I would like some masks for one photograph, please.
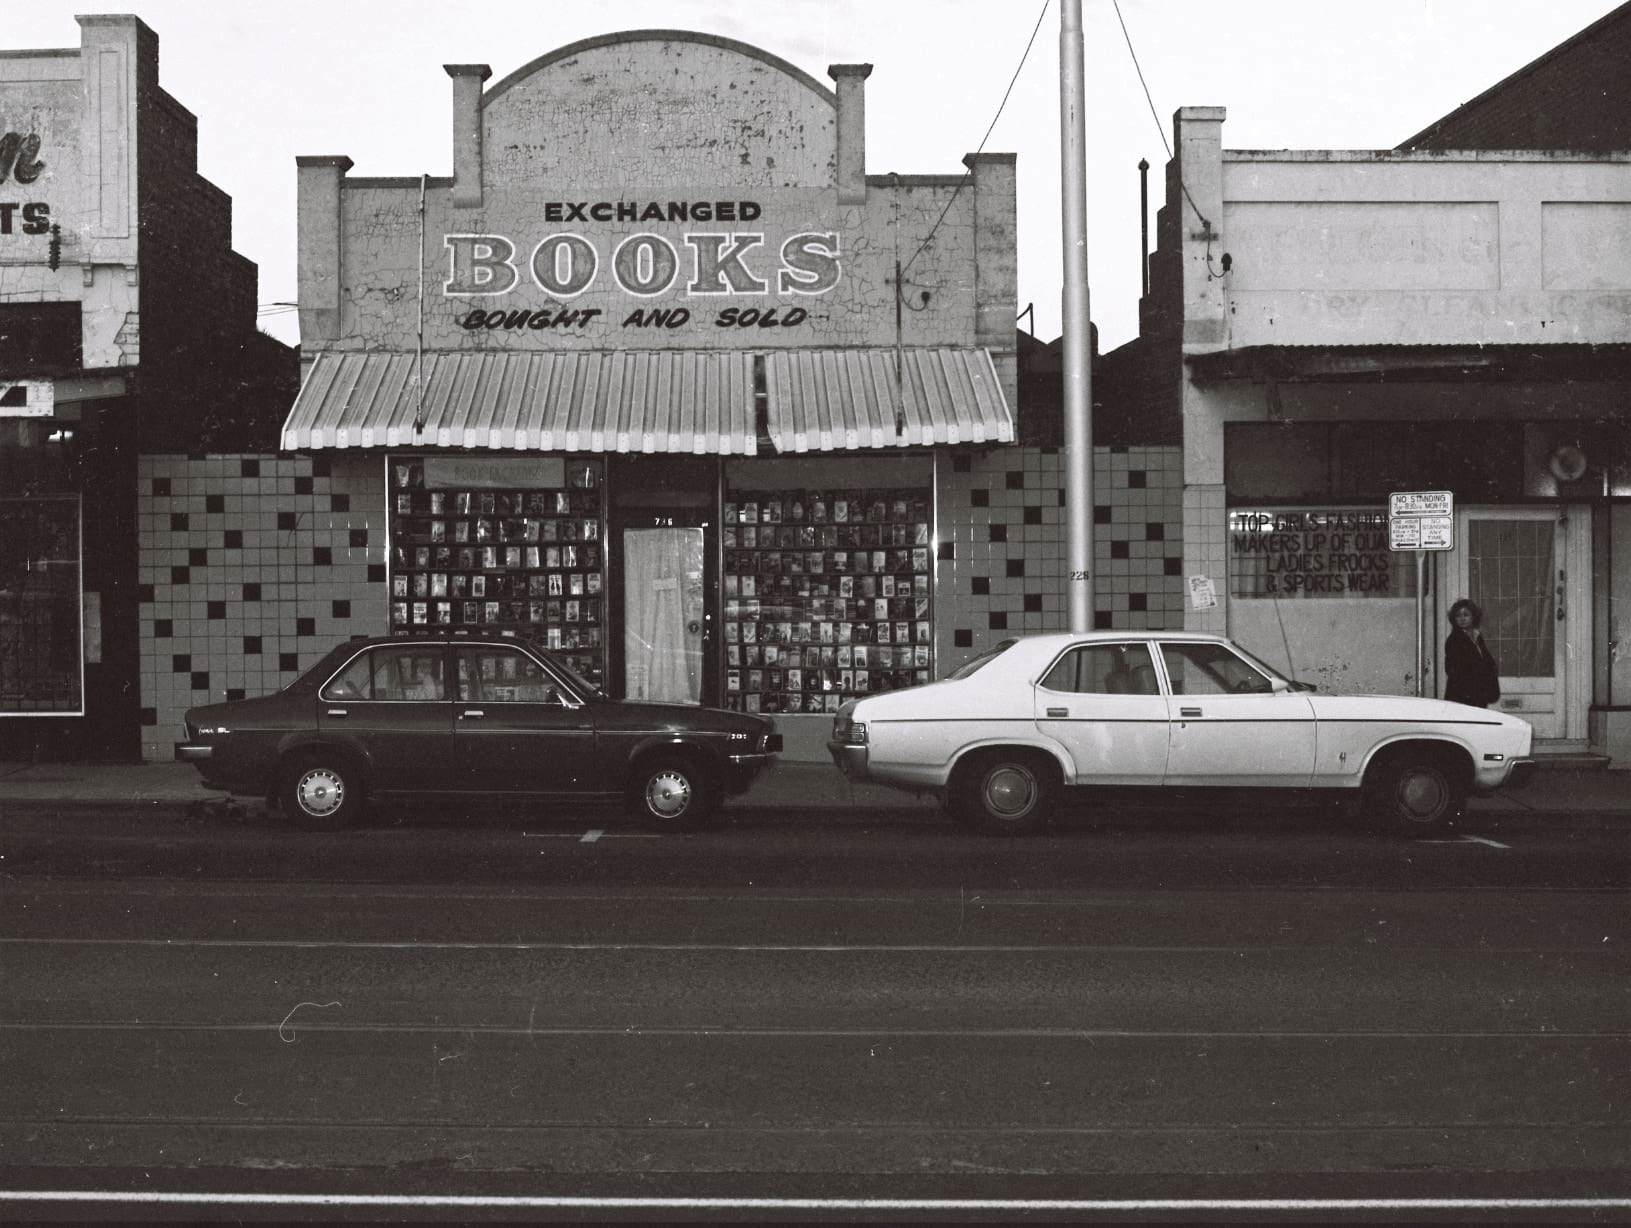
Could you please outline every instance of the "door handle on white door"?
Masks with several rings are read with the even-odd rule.
[[[1046,715],[1051,718],[1064,718],[1069,716],[1069,712],[1068,708],[1058,707],[1050,707],[1046,709]]]
[[[1203,716],[1203,712],[1201,708],[1197,707],[1180,707],[1180,713],[1181,717],[1189,717],[1198,718]]]

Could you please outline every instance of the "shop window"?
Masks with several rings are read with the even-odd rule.
[[[835,711],[845,699],[925,683],[932,679],[932,500],[930,488],[730,490],[723,512],[726,705],[733,708],[778,713]]]
[[[0,522],[6,526],[0,537],[0,715],[81,715],[84,710],[82,654],[80,501],[77,496],[44,496],[28,498],[0,498]]]
[[[605,568],[603,485],[599,462],[533,458],[524,461],[478,458],[396,457],[391,458],[391,620],[393,633],[464,629],[494,631],[524,637],[563,654],[574,671],[598,686],[604,673],[603,601]]]

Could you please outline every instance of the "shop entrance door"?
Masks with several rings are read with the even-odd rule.
[[[702,698],[705,609],[705,531],[701,527],[625,529],[622,538],[625,696],[628,700],[699,704]]]
[[[1443,607],[1464,594],[1483,610],[1482,631],[1500,669],[1501,698],[1494,706],[1531,722],[1537,739],[1566,738],[1569,693],[1566,645],[1576,610],[1567,565],[1566,518],[1555,508],[1468,509],[1459,513],[1457,548],[1451,559],[1451,587],[1443,596]],[[1440,623],[1440,640],[1446,624]]]

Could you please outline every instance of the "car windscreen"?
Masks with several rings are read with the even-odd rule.
[[[970,676],[1013,646],[1016,640],[1004,640],[993,648],[973,658],[946,675],[946,680],[960,680]]]

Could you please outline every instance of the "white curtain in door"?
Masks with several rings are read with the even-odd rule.
[[[1555,670],[1556,600],[1555,522],[1550,519],[1490,519],[1472,519],[1468,525],[1468,573],[1470,597],[1484,612],[1482,632],[1505,677],[1553,677]]]
[[[624,643],[626,692],[628,699],[699,704],[701,695],[702,649],[700,626],[702,615],[703,531],[699,529],[628,530],[624,535]]]

